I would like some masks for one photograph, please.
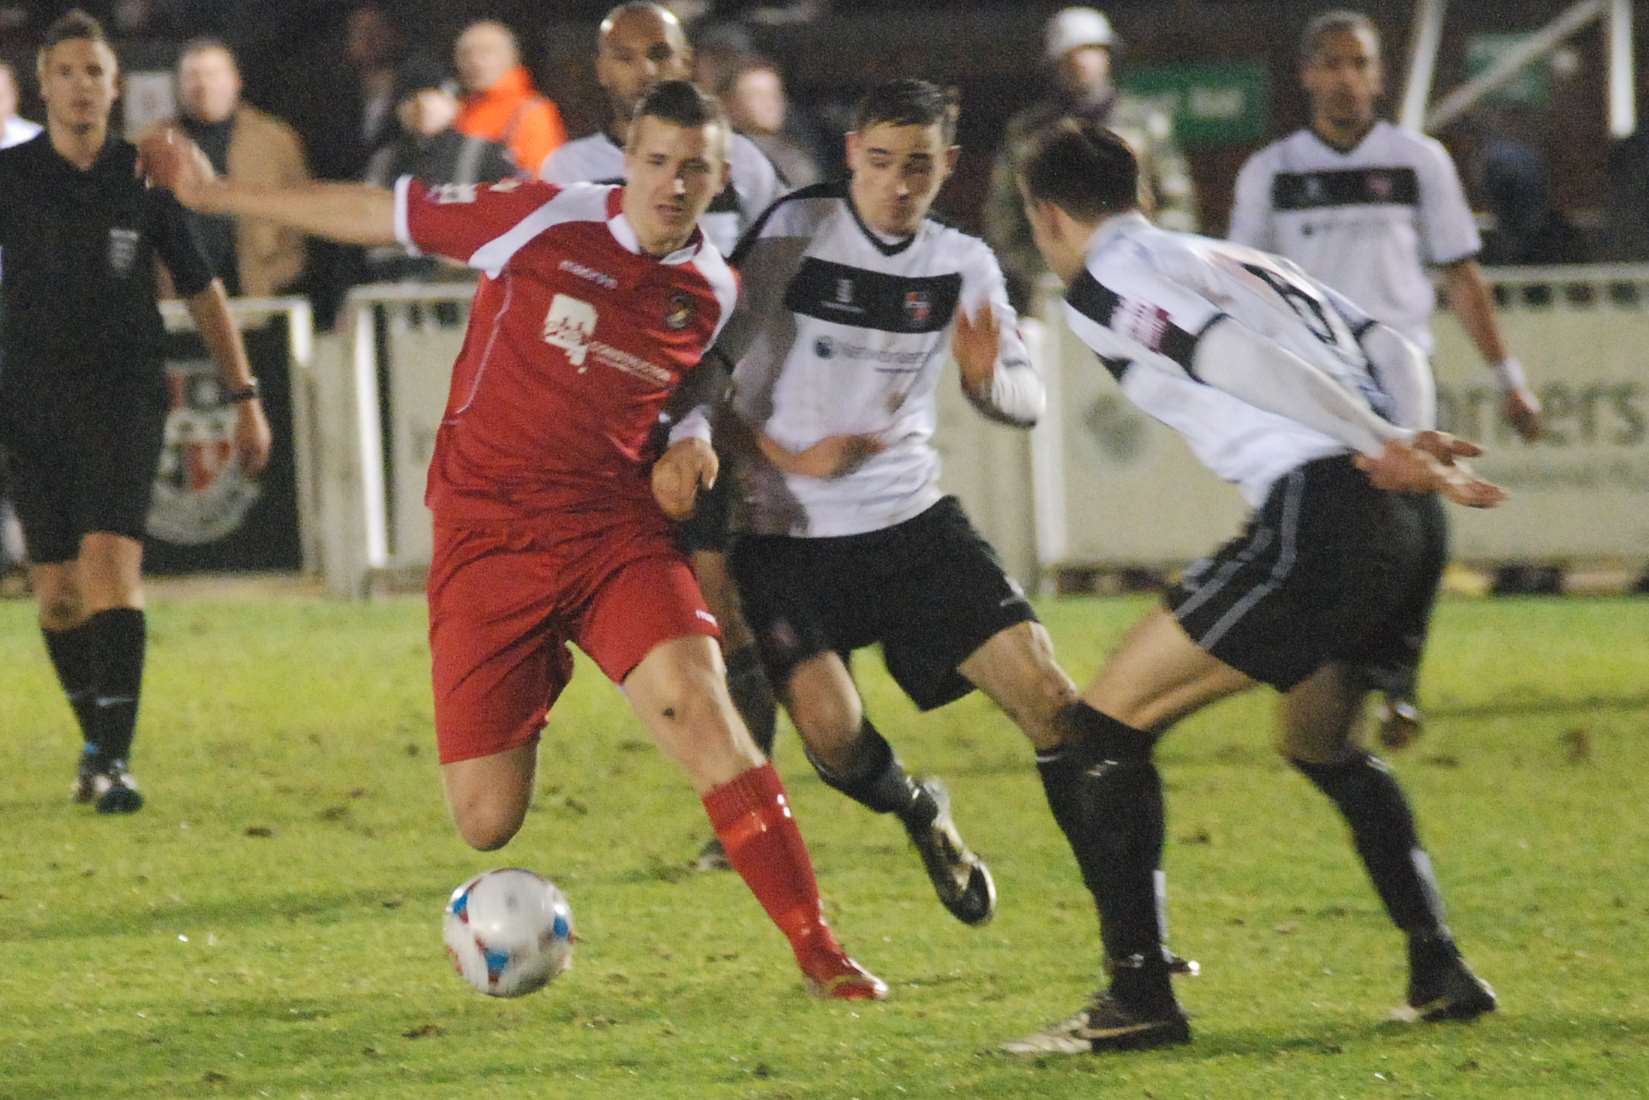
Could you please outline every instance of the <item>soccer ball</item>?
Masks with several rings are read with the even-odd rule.
[[[570,905],[561,890],[548,880],[521,868],[491,869],[455,889],[444,909],[443,936],[450,957],[459,975],[483,993],[501,997],[522,996],[540,989],[570,967],[574,935]]]

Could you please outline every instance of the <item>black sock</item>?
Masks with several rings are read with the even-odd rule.
[[[919,800],[919,789],[903,768],[886,740],[866,718],[854,747],[854,758],[847,768],[835,770],[808,751],[807,757],[825,783],[877,813],[896,813],[903,818],[927,800]]]
[[[1448,938],[1443,906],[1430,861],[1420,843],[1411,811],[1396,779],[1384,761],[1367,753],[1340,765],[1321,765],[1296,761],[1291,762],[1334,802],[1350,827],[1355,846],[1392,921],[1411,936]]]
[[[107,759],[129,759],[135,728],[145,658],[146,622],[143,610],[128,608],[114,608],[94,614],[86,624],[94,633],[102,667],[96,692],[95,739],[101,753]]]
[[[57,631],[41,628],[45,644],[63,690],[74,712],[85,742],[93,743],[95,724],[95,698],[98,675],[98,654],[95,642],[95,633],[89,621],[67,630]]]
[[[1173,1000],[1163,960],[1156,871],[1164,830],[1160,775],[1151,760],[1153,737],[1109,717],[1080,701],[1061,710],[1060,720],[1068,739],[1057,751],[1038,755],[1038,767],[1052,812],[1073,849],[1084,881],[1096,900],[1105,951],[1115,973],[1113,989],[1132,1002]]]
[[[728,656],[726,682],[735,707],[764,756],[771,758],[776,734],[776,704],[772,688],[759,658],[757,647],[752,642]]]

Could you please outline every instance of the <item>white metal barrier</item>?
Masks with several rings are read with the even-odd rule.
[[[1472,561],[1639,559],[1649,556],[1649,266],[1575,266],[1486,272],[1501,301],[1500,325],[1509,345],[1521,358],[1546,409],[1547,439],[1532,447],[1521,443],[1499,417],[1499,391],[1455,318],[1439,315],[1435,361],[1443,426],[1490,448],[1475,466],[1513,492],[1508,505],[1489,512],[1454,511],[1455,556]],[[1038,560],[1044,574],[1064,564],[1155,565],[1189,562],[1232,533],[1246,511],[1235,489],[1219,482],[1196,461],[1174,433],[1135,409],[1052,307],[1045,364],[1058,400],[1045,430],[1055,437],[1035,485],[1039,525]],[[1046,300],[1057,308],[1057,290]]]
[[[1491,270],[1506,339],[1523,360],[1547,410],[1548,439],[1526,447],[1500,422],[1495,384],[1453,317],[1440,316],[1436,324],[1439,397],[1446,426],[1491,448],[1479,469],[1513,491],[1511,503],[1488,513],[1455,512],[1456,556],[1475,561],[1641,559],[1649,555],[1649,266]],[[1046,323],[1027,318],[1025,337],[1049,387],[1048,414],[1032,433],[984,421],[966,402],[952,374],[942,385],[936,444],[944,461],[943,485],[958,496],[1014,574],[1032,585],[1064,565],[1157,567],[1191,561],[1237,529],[1247,510],[1237,491],[1206,472],[1174,433],[1138,411],[1064,324],[1058,309],[1048,309]],[[317,552],[330,592],[361,596],[375,571],[420,568],[430,560],[430,526],[422,501],[425,476],[472,290],[466,283],[361,287],[348,297],[342,334],[330,345],[335,367],[309,371],[312,413],[306,463],[316,474]]]

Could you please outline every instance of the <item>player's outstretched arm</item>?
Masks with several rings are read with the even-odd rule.
[[[178,131],[167,128],[146,138],[140,145],[141,164],[147,177],[157,186],[170,189],[184,206],[202,213],[222,214],[265,220],[312,235],[346,243],[365,245],[392,245],[396,243],[393,193],[384,189],[354,183],[314,183],[288,188],[263,188],[216,177],[202,152]]]
[[[756,445],[761,455],[770,463],[784,473],[823,479],[842,477],[854,471],[875,455],[887,449],[887,444],[875,436],[867,434],[845,434],[828,436],[800,451],[792,451],[764,432],[756,432]]]
[[[1408,440],[1414,432],[1383,421],[1361,400],[1323,371],[1235,319],[1229,317],[1215,323],[1199,340],[1190,365],[1195,378],[1222,390],[1255,407],[1273,413],[1320,432],[1367,456],[1380,456],[1388,440]]]
[[[1389,440],[1378,455],[1357,454],[1354,461],[1377,488],[1393,491],[1418,493],[1437,492],[1454,503],[1469,507],[1490,508],[1503,503],[1508,494],[1501,488],[1477,476],[1457,458],[1479,455],[1482,449],[1468,441],[1456,439],[1445,432],[1425,431],[1416,434],[1412,440]]]

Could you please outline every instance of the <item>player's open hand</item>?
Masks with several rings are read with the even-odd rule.
[[[1421,432],[1412,441],[1388,440],[1380,456],[1356,455],[1356,466],[1366,473],[1374,486],[1382,490],[1415,493],[1437,492],[1456,504],[1477,508],[1496,507],[1508,497],[1504,489],[1478,477],[1457,458],[1481,454],[1481,449],[1474,444],[1439,432]]]
[[[1502,410],[1505,417],[1525,442],[1532,443],[1538,440],[1542,433],[1542,406],[1532,391],[1525,387],[1518,387],[1507,392],[1504,396]]]
[[[761,433],[757,440],[759,450],[766,459],[784,473],[826,479],[844,476],[861,466],[865,461],[886,449],[887,444],[875,436],[867,434],[844,434],[829,436],[799,452],[788,450],[765,433]]]
[[[977,398],[985,398],[990,392],[1000,348],[1000,324],[988,300],[973,318],[964,310],[959,309],[956,316],[956,328],[953,344],[953,354],[957,361],[964,390]]]
[[[139,144],[139,163],[141,171],[156,186],[170,190],[185,207],[198,210],[202,208],[216,174],[204,152],[182,132],[173,127],[163,127],[144,137]]]
[[[247,474],[256,475],[267,466],[272,446],[272,433],[261,403],[256,400],[239,402],[233,439],[235,450],[241,467]]]
[[[655,499],[666,516],[675,521],[685,521],[694,514],[699,490],[713,487],[719,473],[719,460],[711,444],[699,437],[689,437],[676,442],[654,463],[651,482]]]

